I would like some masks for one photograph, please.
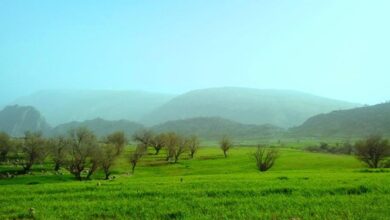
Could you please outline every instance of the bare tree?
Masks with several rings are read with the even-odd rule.
[[[108,180],[111,173],[110,168],[111,170],[111,168],[118,156],[117,151],[117,149],[115,145],[110,143],[104,143],[102,144],[101,145],[101,152],[102,156],[101,159],[101,163],[103,170],[105,174],[105,179]]]
[[[66,163],[66,159],[68,154],[67,150],[68,145],[69,145],[66,138],[62,136],[60,136],[58,137],[49,139],[48,142],[49,151],[52,159],[54,163],[54,170],[57,171],[59,170],[61,166],[62,166]]]
[[[381,166],[382,165],[381,163],[384,159],[390,155],[390,146],[387,140],[384,139],[380,136],[373,135],[364,140],[358,141],[355,145],[355,149],[357,158],[364,162],[371,168],[377,168]]]
[[[169,161],[174,159],[176,154],[177,149],[180,144],[180,139],[178,135],[175,133],[171,132],[166,134],[166,140],[165,145],[166,143],[167,153],[166,160]]]
[[[220,141],[219,143],[220,145],[221,150],[223,151],[225,159],[227,157],[227,153],[229,150],[233,145],[230,139],[226,136],[224,136]]]
[[[184,138],[173,132],[169,132],[171,133],[166,134],[166,139],[167,155],[166,160],[169,161],[173,161],[175,164],[178,161],[180,156],[186,151],[188,144],[188,139],[186,138]]]
[[[123,151],[123,150],[127,143],[128,142],[125,136],[124,132],[120,131],[117,131],[107,136],[106,141],[107,143],[112,144],[115,146],[116,155],[120,155]]]
[[[12,145],[10,138],[8,134],[3,132],[0,132],[0,162],[4,162],[6,159],[8,154],[11,149]]]
[[[96,160],[93,159],[94,154],[94,150],[97,146],[97,141],[95,135],[89,129],[82,127],[78,128],[69,130],[69,155],[68,168],[70,172],[74,175],[77,180],[83,180],[81,175],[84,170],[86,170],[90,165],[92,169],[96,165]]]
[[[174,156],[174,163],[177,163],[179,159],[180,155],[181,155],[186,151],[189,141],[189,139],[187,138],[178,136],[178,144],[174,146],[176,146],[177,147],[173,150],[175,151]]]
[[[146,150],[146,146],[143,144],[138,144],[136,148],[132,153],[130,157],[130,162],[132,166],[132,172],[134,175],[134,171],[137,164],[143,155],[145,154]]]
[[[32,167],[35,163],[43,161],[44,159],[47,155],[46,144],[46,140],[42,137],[42,133],[38,132],[26,132],[25,135],[23,144],[21,148],[22,152],[22,156],[19,161],[23,168],[23,172],[26,173],[31,170]]]
[[[151,144],[155,150],[155,155],[158,155],[161,149],[164,148],[165,145],[167,140],[165,139],[167,139],[166,134],[162,133],[157,135],[156,135],[152,138],[151,143]]]
[[[153,135],[152,131],[148,130],[143,130],[139,131],[133,135],[133,140],[139,144],[140,144],[144,145],[146,149],[151,145],[153,138],[154,135]]]
[[[257,168],[262,172],[266,171],[272,167],[273,166],[275,161],[278,157],[278,151],[275,149],[267,149],[264,147],[260,145],[258,145],[257,150],[253,155],[254,155],[256,162]]]
[[[190,137],[188,141],[188,146],[190,153],[190,157],[193,158],[194,158],[195,153],[197,152],[199,148],[200,142],[197,136],[194,135]]]

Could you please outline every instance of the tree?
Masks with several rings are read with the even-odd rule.
[[[111,134],[106,137],[106,141],[109,145],[110,144],[114,145],[115,149],[115,153],[117,156],[121,154],[128,141],[127,140],[125,136],[124,132],[120,131],[118,131]]]
[[[167,150],[167,155],[166,160],[169,161],[174,159],[176,155],[176,150],[177,152],[178,145],[180,145],[180,139],[179,137],[176,133],[172,132],[171,132],[166,134],[166,142],[165,142]]]
[[[12,146],[10,145],[12,144],[10,138],[8,134],[4,132],[0,132],[0,162],[4,162],[6,159],[8,154],[11,149]]]
[[[83,180],[81,175],[84,170],[91,166],[90,170],[97,166],[96,165],[97,160],[95,158],[96,154],[97,142],[95,135],[88,129],[84,127],[80,127],[75,129],[71,129],[69,132],[69,155],[68,168],[70,172],[74,175],[77,180]],[[88,176],[93,175],[88,172]]]
[[[153,133],[149,130],[142,130],[140,131],[139,131],[133,135],[133,140],[139,144],[142,144],[146,149],[151,145],[153,138]]]
[[[22,154],[20,160],[20,164],[22,165],[23,169],[23,173],[26,173],[31,170],[32,167],[35,163],[43,161],[44,159],[47,155],[46,144],[46,140],[42,137],[42,133],[38,132],[26,132],[25,135],[23,144],[21,148]]]
[[[384,139],[380,136],[373,135],[364,140],[358,141],[355,145],[355,149],[356,155],[358,159],[364,162],[371,168],[377,168],[381,166],[382,165],[381,163],[386,157],[390,155],[390,146],[387,140]]]
[[[180,155],[184,153],[187,148],[188,144],[188,139],[186,138],[184,138],[173,132],[169,132],[171,133],[166,134],[166,139],[167,155],[166,160],[168,161],[172,161],[176,164],[179,159]]]
[[[68,150],[67,148],[69,144],[68,145],[68,141],[65,137],[61,136],[59,136],[48,140],[48,145],[50,154],[52,159],[54,163],[54,170],[57,171],[59,170],[61,166],[65,165],[68,152]]]
[[[132,166],[132,172],[134,175],[134,171],[137,164],[143,155],[145,154],[146,150],[146,146],[143,144],[138,144],[134,152],[133,151],[130,157],[130,162]]]
[[[278,151],[275,149],[267,149],[264,147],[260,145],[258,145],[257,150],[253,155],[254,155],[256,161],[257,169],[258,167],[259,171],[264,172],[271,168],[274,164],[275,161],[278,157]]]
[[[190,156],[192,159],[199,148],[200,142],[197,136],[194,135],[190,137],[188,141],[188,147],[190,152]]]
[[[227,157],[227,153],[229,150],[233,145],[230,139],[226,136],[224,136],[220,141],[219,143],[220,145],[221,150],[223,151],[225,159]]]
[[[181,154],[183,154],[186,150],[190,139],[178,136],[178,143],[177,145],[173,145],[175,146],[174,152],[174,163],[177,163]]]
[[[159,134],[153,137],[151,141],[151,144],[155,150],[155,155],[158,155],[161,149],[164,148],[165,145],[167,140],[166,139],[166,134],[162,133],[160,134]]]

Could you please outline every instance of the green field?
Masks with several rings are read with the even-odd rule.
[[[250,147],[236,147],[229,152],[228,158],[224,158],[220,148],[206,147],[200,149],[195,159],[190,160],[185,156],[176,164],[169,164],[164,161],[165,151],[157,156],[150,154],[143,157],[133,176],[129,174],[130,166],[127,160],[130,148],[115,165],[114,180],[102,180],[102,174],[94,175],[94,180],[78,182],[69,174],[57,175],[49,171],[42,171],[47,165],[37,165],[31,175],[20,176],[10,179],[0,180],[0,219],[183,219],[333,219],[390,219],[390,171],[385,169],[377,170],[366,170],[363,164],[352,156],[312,153],[294,149],[280,149],[280,157],[272,169],[264,173],[258,172],[251,154],[255,149]],[[33,214],[29,209],[34,208]]]

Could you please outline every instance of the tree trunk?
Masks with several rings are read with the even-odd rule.
[[[160,148],[155,148],[155,152],[156,150],[155,155],[158,155],[160,150]]]
[[[60,168],[60,164],[58,163],[56,163],[54,169],[54,171],[58,171]]]
[[[227,151],[223,151],[224,153],[224,157],[227,158]]]
[[[136,164],[136,163],[133,163],[132,166],[132,173],[133,175],[135,170]]]

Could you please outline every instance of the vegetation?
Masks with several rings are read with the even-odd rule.
[[[385,158],[390,156],[390,145],[387,140],[384,139],[380,136],[371,136],[367,138],[367,139],[359,141],[355,144],[356,152],[357,157],[362,161],[366,163],[370,168],[377,168],[385,165],[381,163],[385,160]]]
[[[134,152],[135,147],[127,147],[112,168],[117,178],[102,182],[105,173],[97,171],[92,181],[77,182],[69,174],[60,175],[50,172],[41,173],[41,169],[52,170],[52,166],[43,164],[35,167],[34,175],[26,175],[0,180],[0,219],[71,219],[75,217],[82,219],[195,219],[208,219],[377,219],[386,219],[390,214],[388,207],[390,203],[390,182],[389,169],[368,170],[353,156],[322,153],[314,153],[293,149],[279,149],[280,156],[272,168],[266,172],[259,174],[252,155],[255,147],[236,147],[231,149],[232,153],[226,160],[221,154],[220,148],[212,147],[202,147],[194,159],[188,160],[190,155],[184,155],[178,164],[170,164],[165,161],[165,154],[154,155],[154,149],[150,148],[138,162],[135,175],[127,175],[130,165],[128,161],[129,155]]]
[[[379,105],[368,106],[346,110],[334,111],[330,113],[313,116],[307,120],[301,125],[291,130],[291,133],[296,136],[317,137],[330,137],[334,138],[339,137],[353,137],[358,138],[372,134],[381,134],[386,136],[390,136],[390,103],[377,104]]]
[[[257,169],[258,167],[259,171],[264,172],[270,169],[274,164],[278,156],[278,151],[275,149],[267,149],[264,147],[260,145],[259,144],[255,153],[254,152],[254,157],[256,161]]]
[[[230,139],[228,138],[230,137],[224,136],[220,141],[219,143],[220,147],[223,152],[225,158],[227,157],[227,153],[229,150],[233,145]]]

